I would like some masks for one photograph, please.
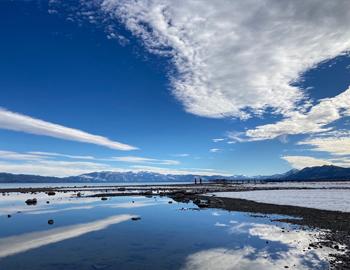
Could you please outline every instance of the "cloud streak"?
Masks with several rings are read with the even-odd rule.
[[[109,159],[105,159],[111,161],[115,161],[131,163],[145,163],[150,164],[169,165],[176,165],[180,164],[180,162],[175,160],[166,160],[150,158],[133,156],[123,156],[119,157],[113,157]]]
[[[47,136],[65,140],[75,141],[80,142],[93,144],[102,146],[117,150],[121,150],[126,151],[138,149],[136,147],[111,140],[105,137],[92,134],[76,129],[63,126],[38,119],[28,116],[13,112],[0,108],[0,128],[3,129],[22,132],[39,135]]]

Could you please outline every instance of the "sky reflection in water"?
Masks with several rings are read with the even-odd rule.
[[[71,194],[59,193],[53,197],[42,194],[22,194],[0,197],[0,269],[12,270],[51,269],[126,269],[276,269],[282,269],[287,266],[292,269],[327,269],[328,265],[324,258],[330,250],[309,250],[308,246],[316,234],[288,224],[272,222],[273,217],[258,217],[243,213],[209,209],[197,211],[191,209],[196,207],[191,204],[168,203],[168,198],[116,197],[103,202],[97,198],[71,198]],[[27,197],[38,197],[38,204],[34,206],[27,206],[23,203]],[[131,216],[141,216],[141,221],[131,221]],[[48,225],[48,219],[54,219],[54,225]],[[48,199],[51,204],[45,204]],[[11,212],[11,218],[6,217]]]

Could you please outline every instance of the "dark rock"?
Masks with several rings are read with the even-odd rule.
[[[28,199],[24,202],[28,205],[36,205],[37,203],[37,199],[35,198],[31,199]]]
[[[169,205],[170,204],[174,203],[172,201],[168,201]]]
[[[101,200],[104,201],[108,199],[109,198],[103,197],[102,196]]]
[[[54,220],[50,219],[49,221],[48,219],[48,223],[49,225],[53,225],[54,224]]]
[[[49,191],[48,193],[47,191],[47,195],[52,196],[53,196],[57,194],[53,191]]]
[[[6,216],[9,218],[12,216],[9,214]]]
[[[126,191],[126,188],[122,187],[121,187],[116,190],[120,191]]]
[[[193,202],[199,207],[202,208],[209,207],[209,202],[208,200],[198,199]]]
[[[51,202],[47,201],[45,202],[48,204]]]
[[[132,217],[131,220],[136,221],[141,220],[141,217]]]

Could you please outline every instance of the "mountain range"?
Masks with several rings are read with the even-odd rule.
[[[163,174],[145,171],[141,172],[119,172],[105,171],[103,172],[94,172],[76,176],[62,177],[64,178],[35,175],[16,174],[6,173],[0,173],[0,183],[93,183],[104,183],[151,182],[193,182],[195,177],[199,177],[198,175],[190,174],[183,175],[177,174]],[[350,168],[346,168],[326,165],[324,166],[309,167],[299,170],[294,169],[285,173],[266,176],[256,176],[250,177],[242,175],[224,176],[220,175],[204,176],[200,176],[204,182],[217,179],[238,180],[254,180],[277,181],[314,181],[319,180],[323,181],[327,180],[331,181],[340,180],[350,180]]]

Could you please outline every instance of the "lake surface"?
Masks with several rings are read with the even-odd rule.
[[[32,194],[10,193],[0,197],[0,269],[13,270],[32,270],[109,269],[267,269],[283,269],[287,266],[292,269],[328,269],[326,257],[329,252],[325,249],[308,249],[309,244],[315,239],[316,232],[300,228],[294,225],[270,221],[281,216],[265,216],[211,209],[199,210],[196,205],[175,202],[165,197],[114,197],[104,201],[98,198],[77,198],[69,193],[58,193],[54,196],[49,196],[44,193]],[[23,201],[34,197],[38,199],[38,205],[28,206]],[[141,220],[133,221],[131,217],[141,217]],[[47,224],[52,219],[54,224]]]
[[[32,188],[53,187],[82,187],[87,186],[91,187],[112,186],[125,186],[146,185],[169,185],[178,184],[176,185],[183,184],[191,184],[194,182],[124,182],[126,183],[120,182],[122,183],[116,182],[109,182],[105,183],[101,182],[97,183],[69,183],[65,182],[63,183],[0,183],[0,187],[1,189],[10,188]]]

